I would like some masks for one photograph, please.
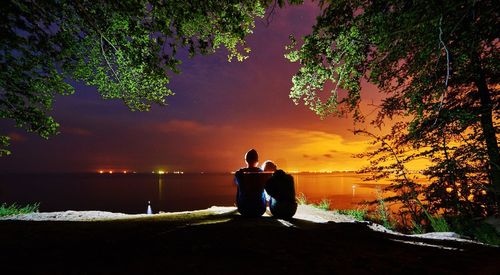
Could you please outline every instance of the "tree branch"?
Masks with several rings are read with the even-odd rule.
[[[447,68],[447,72],[445,80],[445,85],[444,90],[441,96],[440,101],[439,107],[438,109],[436,118],[432,126],[433,128],[435,125],[439,117],[439,113],[441,112],[445,97],[448,86],[448,83],[450,75],[450,64],[449,53],[448,49],[446,45],[442,39],[442,35],[443,33],[441,25],[442,21],[442,17],[441,15],[439,22],[439,43],[445,51],[446,53]]]
[[[103,44],[103,36],[101,36],[100,43],[102,54],[108,66],[119,83],[120,81],[121,83],[120,79],[108,60],[106,55],[105,52]]]

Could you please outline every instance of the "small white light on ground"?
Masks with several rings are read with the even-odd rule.
[[[150,201],[148,201],[147,213],[148,215],[153,214],[152,211],[151,204],[150,206]]]

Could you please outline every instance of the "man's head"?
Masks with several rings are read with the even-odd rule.
[[[258,154],[256,150],[254,149],[252,149],[248,151],[245,156],[245,160],[249,168],[250,167],[256,167],[258,163]]]

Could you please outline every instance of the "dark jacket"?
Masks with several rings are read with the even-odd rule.
[[[293,177],[282,170],[278,170],[273,173],[271,178],[266,182],[265,189],[267,193],[271,196],[270,205],[270,209],[272,214],[277,217],[284,218],[290,218],[296,213],[297,205],[295,195],[295,190]]]
[[[254,168],[243,168],[236,172],[234,181],[237,186],[236,203],[240,213],[245,216],[261,216],[265,212],[266,206],[266,202],[264,188],[266,181],[270,175],[263,174],[260,168],[252,167]]]

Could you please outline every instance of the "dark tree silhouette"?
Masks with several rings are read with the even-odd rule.
[[[384,137],[378,137],[375,142],[385,141],[380,151],[371,152],[373,164],[385,164],[378,171],[390,169],[405,169],[404,165],[416,158],[428,158],[434,165],[425,171],[431,178],[431,184],[424,192],[432,207],[460,214],[493,214],[495,207],[488,204],[489,194],[495,194],[497,203],[500,195],[500,155],[498,146],[499,118],[499,32],[498,19],[499,7],[495,1],[480,0],[475,1],[320,1],[322,11],[311,34],[304,38],[304,42],[298,49],[293,38],[286,57],[293,62],[300,62],[300,69],[293,78],[293,85],[290,96],[297,103],[302,101],[320,116],[352,112],[355,119],[360,120],[364,119],[358,108],[361,96],[360,83],[363,78],[377,86],[385,96],[373,125],[380,127],[388,120],[396,121],[390,134]],[[401,179],[398,190],[407,189],[410,193],[414,191],[413,181]],[[401,156],[393,166],[387,166],[383,161],[397,155]],[[388,144],[395,152],[388,152]],[[334,87],[327,91],[328,86]]]

